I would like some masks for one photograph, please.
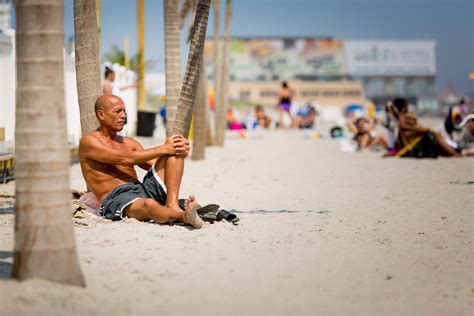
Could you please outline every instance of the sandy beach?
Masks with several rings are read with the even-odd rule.
[[[12,200],[4,199],[0,208],[0,304],[3,315],[317,315],[472,315],[474,296],[474,162],[474,158],[425,160],[381,158],[382,153],[344,153],[336,140],[314,139],[306,131],[250,131],[245,140],[230,132],[224,148],[207,148],[205,161],[187,160],[182,195],[194,193],[201,204],[217,203],[227,210],[236,209],[241,220],[238,227],[221,221],[196,231],[186,227],[151,224],[129,219],[113,222],[98,218],[88,218],[76,221],[75,232],[81,266],[87,282],[87,288],[79,288],[38,280],[19,282],[9,279],[12,261],[14,215]],[[78,164],[71,166],[71,185],[73,189],[85,190]],[[0,194],[14,194],[14,181],[0,186]],[[145,147],[160,144],[159,140],[141,139]]]

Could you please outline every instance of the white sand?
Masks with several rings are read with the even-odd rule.
[[[75,226],[81,266],[87,281],[87,288],[83,289],[37,280],[19,283],[5,278],[11,269],[13,240],[13,218],[5,201],[0,216],[0,305],[1,315],[105,315],[142,314],[165,315],[237,315],[248,314],[285,315],[346,314],[370,315],[472,315],[474,294],[473,228],[474,192],[474,159],[401,160],[381,158],[381,153],[341,153],[337,141],[310,139],[301,131],[257,131],[244,140],[230,133],[224,148],[208,148],[205,162],[187,161],[182,194],[194,193],[201,204],[217,202],[227,209],[240,210],[241,224],[217,223],[200,230],[192,230],[179,226],[165,226],[128,220],[112,222],[101,219],[86,219],[87,226]],[[79,166],[71,167],[73,188],[84,189]],[[13,183],[0,186],[0,193],[13,193]],[[145,146],[154,144],[148,139]]]

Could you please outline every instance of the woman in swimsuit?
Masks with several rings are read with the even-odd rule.
[[[290,118],[291,122],[291,125],[293,125],[293,118],[290,111],[291,107],[292,92],[291,91],[287,83],[288,82],[282,82],[282,87],[280,88],[279,95],[279,102],[278,109],[279,119],[277,124],[277,128],[282,127],[283,127],[283,113],[286,112]]]

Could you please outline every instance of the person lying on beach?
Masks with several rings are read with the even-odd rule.
[[[142,221],[152,220],[158,223],[165,223],[173,219],[189,224],[196,228],[201,228],[203,223],[197,214],[197,202],[193,194],[186,199],[181,209],[178,200],[179,191],[184,169],[184,160],[189,151],[189,141],[183,137],[178,135],[168,138],[163,145],[144,150],[140,143],[131,138],[117,135],[123,128],[126,117],[124,103],[119,97],[112,95],[102,95],[95,102],[95,113],[100,125],[97,130],[86,135],[81,138],[79,148],[79,156],[81,168],[87,186],[97,198],[100,203],[100,215],[110,220],[119,220],[126,216]],[[141,183],[137,178],[134,166],[138,166],[148,171]]]
[[[474,114],[468,114],[463,120],[460,125],[462,131],[460,137],[456,142],[458,147],[457,149],[461,154],[463,156],[474,156]]]
[[[418,124],[415,114],[409,111],[408,101],[403,98],[396,98],[393,102],[396,111],[395,115],[399,126],[399,135],[397,141],[399,149],[406,146],[405,142],[409,143],[420,136],[422,136],[425,140],[420,142],[414,146],[424,147],[416,151],[430,152],[439,151],[441,155],[450,157],[455,156],[461,156],[454,148],[449,145],[440,133],[428,127]]]
[[[302,108],[297,114],[292,123],[292,127],[294,128],[305,129],[309,129],[313,128],[316,119],[318,114],[315,108],[311,105],[308,105]]]
[[[226,116],[227,128],[231,130],[242,130],[246,129],[246,125],[242,122],[238,120],[237,119],[234,114],[232,108],[229,107],[229,108],[226,113]]]
[[[358,145],[358,150],[370,149],[376,146],[380,146],[387,150],[388,146],[388,142],[386,138],[383,134],[373,135],[374,121],[365,117],[361,117],[354,120],[352,119],[348,119],[348,126],[351,131],[355,133],[354,139]]]

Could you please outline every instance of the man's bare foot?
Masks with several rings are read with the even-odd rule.
[[[185,223],[192,225],[193,227],[197,229],[202,228],[203,224],[203,222],[197,213],[197,202],[194,196],[190,195],[188,199],[185,200],[184,205],[185,209],[184,216],[183,218]]]
[[[182,210],[177,202],[176,204],[167,204],[166,207],[170,208],[178,212],[183,212],[183,208]]]

